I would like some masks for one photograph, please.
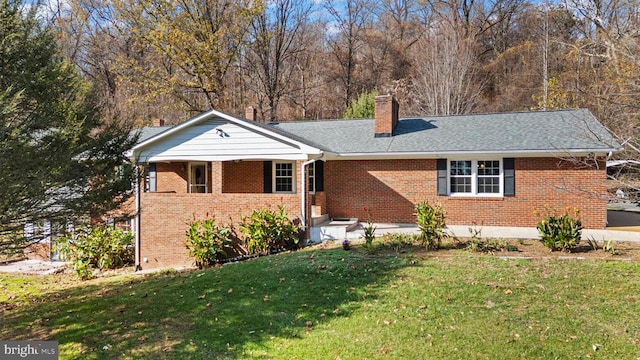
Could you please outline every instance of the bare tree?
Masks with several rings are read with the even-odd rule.
[[[356,68],[358,61],[359,52],[363,44],[363,38],[366,27],[370,24],[373,8],[371,3],[366,0],[347,0],[343,3],[337,5],[335,1],[330,1],[324,6],[331,16],[331,20],[328,24],[327,41],[331,49],[331,54],[337,62],[338,68],[336,79],[342,86],[344,106],[348,107],[353,97],[357,92],[356,73]]]
[[[305,43],[304,39],[309,15],[312,9],[312,4],[306,0],[275,0],[266,7],[260,15],[256,16],[251,24],[250,38],[252,42],[249,46],[249,54],[246,58],[250,77],[256,79],[249,84],[254,86],[257,95],[259,108],[264,115],[268,110],[268,118],[271,122],[277,118],[280,100],[290,89],[290,83],[301,55],[305,50]]]
[[[299,54],[295,67],[292,81],[291,82],[291,90],[287,95],[287,100],[296,109],[294,118],[311,119],[317,119],[327,114],[333,107],[326,106],[332,101],[327,101],[326,82],[324,76],[324,65],[326,53],[324,47],[324,33],[325,25],[318,20],[312,24],[307,24],[307,29],[305,33],[305,51]]]
[[[476,82],[475,53],[472,41],[466,39],[452,28],[446,26],[442,29],[437,29],[436,33],[420,40],[416,45],[414,54],[415,74],[412,78],[411,94],[415,102],[415,111],[426,114],[435,115],[446,115],[470,113],[479,105],[482,86]]]

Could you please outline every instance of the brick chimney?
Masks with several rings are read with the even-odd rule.
[[[399,106],[397,100],[391,95],[375,96],[375,137],[391,137],[398,121]]]
[[[248,120],[253,121],[257,121],[257,109],[251,106],[250,106],[245,109],[245,118]]]
[[[152,126],[156,127],[163,126],[165,125],[165,121],[162,119],[158,118],[154,118],[152,121]]]

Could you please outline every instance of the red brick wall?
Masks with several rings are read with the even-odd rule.
[[[188,175],[188,164],[185,162],[177,162],[173,163],[157,163],[156,168],[156,192],[164,192],[187,193],[188,191],[187,187]]]
[[[310,200],[312,205],[316,205],[321,207],[322,214],[328,213],[327,212],[327,204],[326,193],[327,192],[324,191],[320,192],[316,192],[315,194],[311,195],[311,199]]]
[[[385,222],[414,223],[414,204],[424,200],[441,203],[447,213],[446,222],[452,225],[472,225],[533,227],[539,220],[532,214],[535,208],[542,210],[545,205],[562,210],[565,206],[579,207],[584,227],[597,229],[606,227],[605,173],[603,167],[599,170],[575,168],[555,158],[520,158],[515,161],[516,197],[493,198],[459,197],[436,196],[436,160],[328,161],[325,165],[325,183],[327,211],[333,217],[357,217],[365,221],[368,215],[363,209],[365,206],[374,221]]]
[[[249,215],[254,210],[262,208],[270,208],[276,211],[278,204],[284,204],[286,211],[293,217],[300,217],[300,194],[184,194],[162,193],[143,193],[141,200],[141,258],[148,258],[148,263],[141,262],[141,267],[145,269],[170,266],[189,266],[193,264],[193,260],[189,258],[184,242],[188,224],[195,219],[204,219],[207,215],[212,216],[221,224],[238,223],[242,215]]]
[[[250,162],[228,163],[214,162],[210,164],[212,181],[210,188],[213,193],[203,194],[190,194],[186,192],[187,186],[186,169],[183,176],[173,173],[169,170],[182,171],[180,164],[158,164],[157,186],[158,192],[141,193],[140,232],[141,268],[146,269],[173,266],[189,266],[193,263],[184,244],[185,236],[189,223],[195,219],[203,219],[208,215],[213,216],[222,224],[237,224],[243,215],[250,215],[252,211],[263,208],[276,209],[281,203],[291,218],[300,218],[301,197],[299,193],[289,194],[263,194],[263,173],[262,162]],[[238,185],[226,184],[230,182],[237,182],[243,186],[260,190],[255,193],[221,193],[225,189],[232,189]],[[242,171],[248,171],[250,167],[257,172],[254,176],[246,176],[238,177]],[[300,188],[300,162],[298,162],[296,179],[298,192]],[[255,179],[256,184],[250,184]],[[145,257],[148,262],[142,262]]]
[[[223,168],[223,183],[222,192],[227,193],[262,193],[264,188],[263,181],[263,161],[242,161],[240,162],[225,162],[222,164]]]
[[[308,207],[312,202],[323,206],[323,212],[333,217],[357,217],[365,221],[369,213],[374,221],[381,222],[415,223],[414,204],[424,200],[442,203],[447,214],[447,223],[453,225],[517,226],[534,227],[538,220],[533,213],[534,208],[543,209],[545,205],[560,209],[568,206],[579,207],[585,228],[604,228],[606,223],[605,170],[579,169],[554,158],[520,158],[515,161],[516,196],[500,198],[449,197],[436,195],[436,160],[329,161],[325,163],[324,192],[308,197]],[[193,261],[189,258],[184,243],[187,224],[195,218],[204,218],[207,213],[223,223],[237,223],[242,215],[248,215],[254,210],[266,207],[276,209],[278,204],[284,204],[291,217],[300,217],[300,162],[298,162],[296,178],[298,194],[262,194],[262,162],[218,163],[210,163],[212,171],[212,194],[186,194],[186,175],[171,173],[170,169],[181,172],[180,164],[158,164],[158,189],[166,193],[141,193],[141,258],[148,258],[148,263],[141,263],[142,269],[168,266],[191,265]],[[254,189],[257,193],[226,193],[231,190],[241,191],[248,188]],[[253,170],[256,176],[246,176]]]

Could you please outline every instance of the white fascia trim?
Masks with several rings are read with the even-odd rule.
[[[486,158],[497,155],[501,157],[563,157],[597,155],[605,155],[613,151],[619,151],[620,149],[614,148],[604,149],[601,148],[597,149],[579,149],[555,150],[538,150],[482,151],[478,152],[470,151],[428,152],[400,152],[378,153],[326,153],[324,158],[327,160],[369,160],[395,159],[428,159],[449,158],[454,157],[458,158],[467,157],[481,157]]]
[[[135,157],[139,150],[154,142],[158,141],[197,123],[212,117],[218,117],[240,126],[293,145],[299,148],[303,154],[312,155],[322,155],[322,150],[305,144],[259,126],[251,124],[249,120],[242,120],[224,113],[212,109],[173,127],[134,146],[127,154],[132,160],[136,160]],[[137,161],[144,162],[142,160]]]
[[[235,156],[231,155],[227,156],[161,156],[141,157],[137,160],[142,163],[151,162],[174,162],[178,161],[183,162],[209,162],[242,160],[251,161],[267,161],[274,160],[289,161],[308,160],[311,158],[304,154],[286,154],[284,155],[269,155],[249,156],[245,155],[239,156]]]

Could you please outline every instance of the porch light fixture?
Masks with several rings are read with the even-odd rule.
[[[222,129],[218,128],[216,128],[216,130],[215,130],[217,135],[221,137],[226,137],[229,135],[225,133]]]

